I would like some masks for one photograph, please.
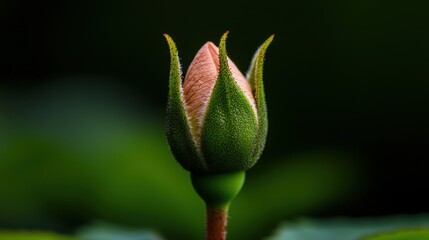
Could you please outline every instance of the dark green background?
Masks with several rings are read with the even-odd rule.
[[[332,216],[369,216],[427,212],[429,197],[426,193],[429,153],[429,4],[424,1],[392,1],[370,0],[336,1],[103,1],[26,1],[0,1],[0,159],[2,178],[0,197],[0,228],[49,229],[62,232],[71,232],[95,219],[155,229],[170,238],[176,234],[189,238],[182,226],[176,224],[186,212],[168,218],[168,212],[182,208],[164,209],[164,202],[174,202],[169,195],[155,195],[164,187],[174,189],[175,180],[156,163],[172,160],[163,137],[164,116],[167,94],[169,63],[168,48],[161,34],[168,33],[176,42],[185,72],[198,48],[208,41],[218,42],[221,34],[229,30],[228,53],[244,73],[256,48],[274,32],[276,38],[266,54],[265,82],[270,124],[267,146],[259,163],[248,174],[247,192],[252,192],[252,179],[263,178],[272,168],[288,170],[288,163],[300,165],[292,174],[305,176],[307,163],[316,169],[326,166],[324,158],[336,169],[349,169],[344,175],[353,177],[349,185],[341,187],[341,194],[316,208],[285,206],[296,210],[272,210],[251,235],[256,239],[269,234],[280,220],[294,219],[301,216],[323,217]],[[259,194],[260,200],[243,211],[253,212],[255,206],[263,206],[264,198],[274,199],[313,190],[306,188],[304,177],[293,186],[274,177],[267,185],[276,182],[278,188]],[[122,198],[123,194],[139,191],[137,182],[149,187],[134,197]],[[153,212],[147,213],[143,199],[153,199],[154,205],[148,205]],[[172,171],[185,179],[187,175],[176,165]],[[163,185],[150,187],[152,179],[162,179]],[[128,156],[116,155],[111,146],[117,147]],[[203,207],[199,205],[195,209],[202,221]],[[110,198],[104,206],[97,205],[105,197]],[[344,181],[341,176],[332,183]],[[329,162],[332,157],[341,161]],[[120,185],[115,176],[123,180]],[[324,179],[318,181],[324,187]]]

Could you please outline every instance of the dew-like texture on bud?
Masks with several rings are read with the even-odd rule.
[[[205,163],[210,171],[215,172],[226,172],[246,170],[252,166],[252,156],[256,140],[258,126],[256,116],[252,107],[244,93],[235,82],[230,70],[226,52],[226,40],[227,34],[224,34],[220,43],[219,70],[219,74],[204,116],[201,137],[201,150],[205,158]]]
[[[183,91],[184,89],[184,95],[187,113],[190,120],[193,134],[196,140],[200,139],[202,120],[206,110],[207,104],[211,95],[219,74],[219,50],[212,42],[207,42],[197,53],[190,66],[185,77]],[[250,103],[256,116],[256,110],[255,101],[249,83],[233,62],[228,58],[228,66],[235,81]]]

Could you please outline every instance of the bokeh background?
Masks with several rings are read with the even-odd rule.
[[[164,118],[168,87],[169,57],[167,45],[161,34],[168,33],[176,41],[185,71],[200,47],[207,41],[218,42],[222,32],[230,31],[228,46],[229,55],[244,73],[256,48],[271,34],[275,34],[275,40],[268,50],[265,69],[265,82],[270,126],[266,149],[258,164],[248,172],[245,188],[232,205],[229,234],[232,239],[260,239],[271,234],[280,223],[305,217],[322,218],[337,216],[355,217],[421,213],[429,211],[427,190],[429,159],[429,61],[428,1],[355,0],[351,1],[213,1],[40,1],[2,0],[0,7],[0,229],[45,230],[73,234],[98,221],[139,229],[148,229],[168,239],[202,239],[204,232],[204,205],[191,188],[188,175],[173,159],[164,136]]]

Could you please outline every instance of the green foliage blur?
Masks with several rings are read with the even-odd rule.
[[[185,73],[194,55],[206,41],[218,42],[222,33],[229,29],[228,53],[242,72],[246,71],[255,50],[271,34],[277,34],[267,53],[264,75],[269,115],[269,134],[266,148],[258,164],[248,172],[244,188],[232,205],[228,235],[233,239],[260,239],[270,235],[281,222],[305,216],[321,218],[342,215],[353,217],[427,212],[429,197],[423,192],[427,178],[429,135],[429,59],[428,4],[423,1],[264,1],[218,1],[214,3],[195,1],[26,1],[4,0],[0,5],[0,230],[48,230],[72,235],[97,221],[155,232],[166,239],[202,239],[204,234],[204,205],[192,189],[188,174],[173,159],[165,139],[164,118],[167,95],[169,63],[168,48],[161,34],[166,32],[176,40]]]
[[[288,222],[283,224],[270,239],[273,240],[355,240],[391,240],[398,239],[407,240],[421,240],[428,239],[429,235],[429,219],[427,214],[420,214],[412,216],[392,216],[380,218],[360,218],[356,219],[342,218],[336,218],[322,221],[318,220],[304,219],[294,222]]]

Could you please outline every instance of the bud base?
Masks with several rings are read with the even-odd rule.
[[[227,209],[230,203],[240,191],[244,183],[245,179],[245,172],[243,171],[229,173],[217,174],[199,175],[191,173],[191,180],[194,188],[198,194],[205,202],[208,207],[215,208],[220,208]]]

